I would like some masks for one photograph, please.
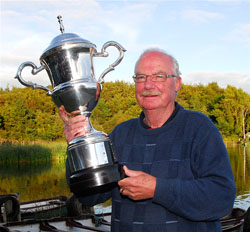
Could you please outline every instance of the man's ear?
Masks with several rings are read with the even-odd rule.
[[[181,77],[177,77],[176,80],[175,87],[175,91],[178,92],[181,88],[182,82],[182,78]]]

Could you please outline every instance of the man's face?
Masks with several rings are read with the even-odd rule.
[[[136,98],[138,103],[143,110],[167,109],[168,105],[174,103],[176,94],[181,87],[181,78],[167,78],[167,80],[162,82],[153,82],[148,75],[146,82],[138,83],[135,84],[135,88]],[[173,70],[173,64],[171,58],[160,52],[148,52],[141,58],[135,70],[136,74],[143,74],[147,75],[156,74],[167,74],[174,75]]]

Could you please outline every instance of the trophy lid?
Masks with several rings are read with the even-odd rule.
[[[45,53],[46,53],[51,50],[54,50],[55,48],[62,47],[65,45],[69,45],[70,44],[78,46],[78,45],[81,47],[92,48],[96,49],[96,45],[87,40],[86,40],[82,38],[76,34],[72,33],[64,33],[64,27],[62,23],[62,17],[60,16],[58,16],[58,21],[60,25],[60,30],[62,34],[59,35],[54,38],[51,42],[48,48],[46,48],[41,57],[44,57]]]

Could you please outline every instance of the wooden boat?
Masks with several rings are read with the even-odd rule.
[[[95,213],[94,208],[90,208],[82,205],[74,196],[68,197],[62,196],[34,201],[24,202],[18,204],[18,194],[9,194],[0,196],[0,232],[31,232],[46,231],[63,232],[72,231],[76,232],[91,231],[108,232],[110,229],[111,212],[105,213]]]
[[[35,232],[42,231],[65,232],[71,231],[78,232],[89,231],[110,232],[110,223],[104,218],[107,218],[110,222],[110,215],[83,215],[83,217],[78,217],[72,218],[66,217],[58,218],[54,218],[43,220],[28,220],[17,222],[11,222],[0,225],[0,232]]]
[[[95,209],[83,206],[73,195],[70,197],[61,196],[53,198],[45,199],[34,201],[25,202],[18,204],[18,196],[14,194],[10,194],[8,195],[0,196],[0,232],[33,232],[44,231],[63,232],[70,231],[74,232],[93,231],[106,232],[110,231],[111,209],[107,212],[101,213],[96,213]],[[230,214],[221,219],[222,229],[223,232],[249,232],[250,216],[250,207],[247,212],[239,208],[234,208]]]

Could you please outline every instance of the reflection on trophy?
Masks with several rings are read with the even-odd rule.
[[[99,99],[104,76],[120,63],[126,50],[116,42],[112,41],[106,42],[103,46],[100,53],[97,52],[96,45],[72,33],[64,33],[64,29],[61,16],[57,16],[60,26],[61,34],[55,37],[51,42],[49,46],[43,53],[40,58],[41,67],[37,67],[33,62],[25,62],[20,65],[15,77],[25,86],[35,89],[42,89],[47,91],[47,95],[51,96],[55,104],[59,107],[63,105],[68,113],[73,116],[80,114],[84,114],[88,120],[87,135],[74,138],[69,144],[67,150],[67,154],[70,170],[70,188],[73,193],[77,194],[87,194],[97,191],[101,191],[120,180],[121,176],[121,169],[112,150],[111,142],[109,138],[105,133],[95,130],[92,126],[89,118]],[[115,46],[120,52],[118,59],[105,70],[96,82],[95,78],[93,64],[93,57],[106,57],[109,55],[105,49],[110,46]],[[53,90],[38,84],[27,82],[21,76],[22,70],[28,66],[32,68],[32,74],[35,75],[44,69],[46,70],[52,84]]]

